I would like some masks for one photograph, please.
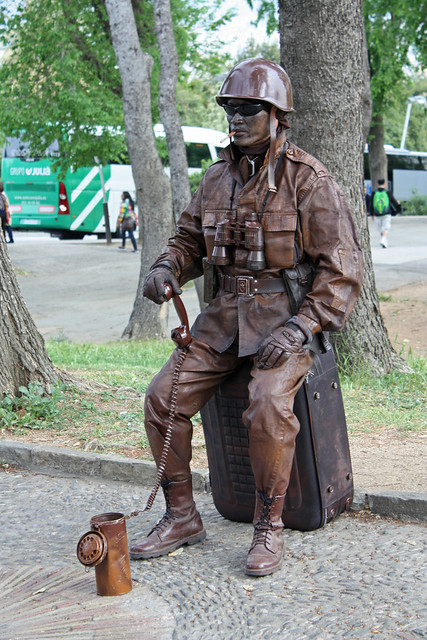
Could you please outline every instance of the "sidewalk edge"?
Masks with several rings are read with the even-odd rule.
[[[29,470],[68,476],[84,476],[95,477],[150,486],[155,482],[156,470],[154,462],[132,459],[112,454],[100,454],[55,447],[36,445],[12,441],[0,440],[0,462],[14,465]],[[367,510],[377,515],[413,522],[427,522],[427,493],[388,491],[369,492],[356,487],[351,511]],[[195,492],[211,492],[208,470],[198,470],[192,469],[193,487]]]

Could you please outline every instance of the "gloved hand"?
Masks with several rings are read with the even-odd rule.
[[[293,354],[301,352],[303,344],[306,340],[306,336],[300,328],[292,323],[288,323],[285,327],[279,327],[264,340],[259,349],[258,356],[257,368],[264,369],[268,369],[275,368],[281,365]]]
[[[180,295],[182,292],[178,281],[173,273],[169,268],[160,265],[157,267],[153,268],[145,278],[143,286],[143,295],[157,304],[161,304],[167,300],[164,283],[169,283],[172,288],[173,295]]]

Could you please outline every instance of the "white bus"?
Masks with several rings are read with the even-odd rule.
[[[391,145],[384,145],[387,158],[388,184],[388,188],[392,191],[394,196],[398,201],[403,202],[412,198],[415,192],[419,195],[427,195],[427,152],[413,151],[395,148]],[[369,171],[368,150],[366,147],[364,155],[365,179],[365,185],[368,189],[368,193],[371,193],[372,188]]]
[[[229,144],[229,139],[226,133],[216,130],[207,128],[187,126],[183,125],[182,128],[184,140],[186,146],[188,166],[190,174],[201,171],[203,160],[211,161],[215,160],[220,150]],[[155,136],[159,138],[165,138],[165,132],[162,124],[156,124],[154,127]]]

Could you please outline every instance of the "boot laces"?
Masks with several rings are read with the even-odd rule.
[[[263,501],[263,508],[259,518],[254,527],[254,534],[251,549],[253,549],[256,545],[261,544],[268,548],[272,533],[273,527],[270,516],[272,503],[274,502],[274,497],[269,498],[263,494],[260,495]]]
[[[175,516],[172,511],[168,508],[167,509],[165,513],[162,517],[156,524],[151,531],[149,535],[156,532],[161,532],[168,526],[171,521],[175,519]]]
[[[271,524],[267,527],[257,522],[254,529],[254,533],[251,547],[251,551],[256,545],[263,545],[268,549],[271,538],[272,528]]]

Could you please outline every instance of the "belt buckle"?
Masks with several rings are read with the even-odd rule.
[[[251,296],[255,295],[251,291],[251,283],[253,280],[253,276],[236,276],[236,291],[237,295],[246,295]]]

